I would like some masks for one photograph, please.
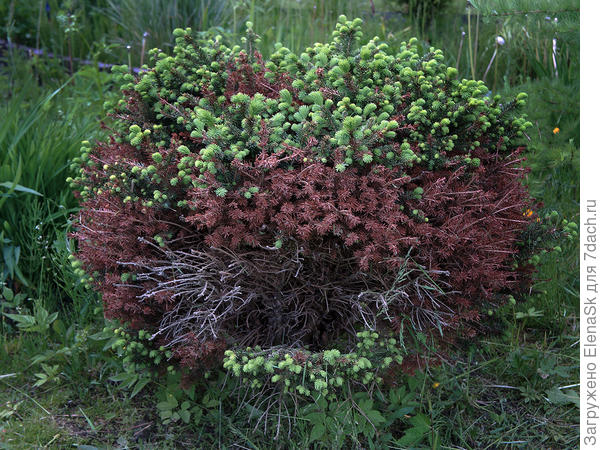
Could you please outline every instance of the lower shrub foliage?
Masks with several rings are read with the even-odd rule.
[[[482,82],[455,79],[456,71],[442,63],[443,53],[432,48],[423,52],[415,39],[403,44],[397,55],[375,39],[361,45],[360,20],[349,21],[342,16],[329,44],[316,44],[298,56],[280,45],[266,62],[254,47],[259,37],[249,27],[243,48],[224,46],[219,36],[207,40],[178,28],[173,56],[154,50],[152,65],[135,78],[124,66],[116,69],[124,97],[112,108],[108,141],[84,144],[76,164],[81,174],[71,182],[81,200],[81,210],[75,221],[79,260],[103,296],[106,316],[128,324],[130,332],[143,332],[144,345],[128,361],[149,359],[161,367],[178,361],[190,379],[225,361],[225,368],[257,388],[276,385],[301,394],[319,392],[325,396],[345,382],[342,372],[364,387],[380,380],[383,372],[402,359],[396,338],[406,322],[419,332],[452,330],[471,337],[476,331],[481,312],[530,287],[534,253],[543,245],[541,238],[531,242],[532,229],[543,238],[556,224],[541,221],[523,183],[521,135],[529,124],[515,111],[524,103],[525,93],[508,102],[492,97]],[[381,348],[386,355],[356,353],[357,339],[385,336]],[[127,384],[145,385],[147,380],[123,376]]]

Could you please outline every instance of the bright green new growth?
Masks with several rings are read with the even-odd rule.
[[[343,354],[337,349],[327,350],[320,352],[311,352],[304,350],[263,350],[259,347],[238,351],[229,350],[225,352],[224,368],[234,376],[241,379],[242,383],[253,388],[261,388],[266,383],[271,383],[281,388],[284,393],[293,392],[306,397],[313,395],[322,395],[329,399],[335,399],[337,391],[349,382],[367,385],[382,382],[381,374],[393,363],[401,364],[403,360],[402,352],[396,339],[392,337],[382,337],[377,332],[364,331],[357,333],[358,342],[355,351]]]
[[[530,123],[522,117],[514,117],[510,111],[524,104],[526,94],[520,94],[512,102],[500,103],[500,96],[489,97],[489,91],[482,81],[456,80],[457,70],[445,65],[442,52],[432,47],[422,55],[417,39],[402,43],[396,55],[376,37],[362,46],[357,45],[362,38],[360,18],[350,21],[341,15],[330,43],[317,43],[298,56],[278,43],[274,53],[261,65],[254,55],[257,35],[249,28],[244,48],[224,46],[219,35],[213,41],[195,38],[191,30],[175,29],[176,43],[172,56],[155,49],[150,52],[155,67],[136,80],[125,66],[115,68],[124,91],[136,91],[148,106],[150,116],[144,119],[156,122],[151,129],[145,129],[142,121],[123,130],[126,140],[135,147],[142,145],[150,152],[153,165],[127,171],[118,192],[111,182],[111,193],[121,192],[124,198],[131,183],[147,183],[152,187],[136,200],[142,203],[155,200],[149,196],[156,188],[160,191],[171,186],[203,187],[194,177],[216,176],[222,187],[215,192],[219,197],[242,188],[235,186],[235,170],[230,166],[234,160],[252,162],[265,146],[260,140],[264,126],[268,132],[267,152],[285,157],[293,148],[310,148],[313,161],[329,164],[340,172],[354,166],[361,167],[372,164],[408,170],[417,164],[427,170],[439,168],[456,159],[470,169],[478,167],[478,161],[471,158],[471,152],[481,146],[492,145],[501,151],[508,151]],[[273,90],[252,95],[228,90],[232,75],[228,70],[232,63],[240,65],[239,58],[247,58],[247,64],[256,73],[264,71],[264,78],[277,86],[290,76],[292,89],[282,88],[275,96]],[[198,140],[198,146],[179,146],[175,152],[167,149],[173,133],[185,133]],[[165,181],[158,175],[168,168],[175,158],[179,160],[177,177]],[[118,110],[127,109],[124,100],[119,100]],[[88,187],[84,186],[82,194],[86,199]]]

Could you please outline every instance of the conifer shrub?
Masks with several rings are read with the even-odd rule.
[[[171,55],[154,49],[150,68],[137,77],[121,67],[116,70],[124,97],[112,109],[109,141],[85,144],[79,159],[80,175],[72,182],[82,202],[76,221],[78,257],[103,296],[106,316],[148,333],[149,341],[183,366],[200,370],[223,361],[224,351],[256,346],[266,349],[305,349],[316,352],[331,348],[350,349],[360,331],[397,332],[407,320],[418,330],[449,329],[472,335],[482,312],[531,285],[533,248],[523,243],[524,236],[541,226],[523,182],[521,137],[528,124],[518,113],[526,94],[505,101],[491,96],[482,82],[456,79],[457,70],[444,64],[441,50],[420,51],[416,39],[402,44],[396,53],[376,38],[362,45],[361,20],[348,21],[342,15],[329,43],[316,44],[298,56],[279,44],[267,60],[254,47],[259,38],[250,27],[242,46],[227,47],[219,36],[206,40],[188,30],[175,29],[176,44]],[[236,356],[228,352],[228,361],[235,366]]]

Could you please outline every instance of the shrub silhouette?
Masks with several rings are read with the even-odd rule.
[[[279,45],[267,61],[254,49],[258,37],[250,28],[242,46],[226,47],[220,38],[204,39],[187,30],[175,29],[176,43],[172,57],[156,49],[152,55],[152,67],[136,78],[123,67],[117,69],[124,96],[110,113],[114,119],[108,142],[85,143],[80,161],[81,173],[73,182],[83,207],[76,220],[78,256],[102,293],[107,316],[151,332],[157,345],[169,347],[184,366],[199,368],[220,360],[225,349],[255,345],[326,349],[339,338],[352,340],[359,328],[383,329],[397,326],[407,317],[417,329],[455,329],[472,334],[483,306],[503,302],[509,293],[529,286],[531,269],[526,263],[517,267],[521,236],[536,216],[522,213],[533,205],[522,182],[520,135],[528,124],[516,112],[526,94],[505,102],[490,96],[482,82],[456,79],[456,70],[445,66],[440,50],[420,51],[416,39],[402,44],[397,54],[375,39],[361,46],[360,20],[340,19],[330,43],[316,44],[298,56]]]

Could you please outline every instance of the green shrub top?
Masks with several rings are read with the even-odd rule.
[[[499,96],[490,99],[487,87],[480,81],[456,79],[457,70],[444,64],[442,51],[432,49],[420,55],[417,39],[402,44],[396,54],[376,37],[359,47],[361,20],[347,21],[342,15],[330,43],[314,45],[298,56],[280,45],[265,64],[253,48],[258,37],[249,28],[244,51],[238,45],[228,49],[218,37],[213,41],[194,38],[190,29],[175,29],[176,43],[172,57],[156,49],[152,52],[154,67],[137,81],[121,66],[123,89],[138,92],[147,108],[127,130],[127,141],[138,148],[143,141],[156,149],[150,165],[133,167],[129,177],[140,179],[161,171],[161,167],[176,163],[179,170],[170,183],[201,187],[204,176],[215,175],[220,185],[215,191],[220,196],[237,189],[232,161],[253,161],[265,146],[267,153],[285,161],[298,149],[310,148],[310,158],[334,166],[337,171],[374,164],[403,169],[416,165],[429,170],[443,167],[451,159],[476,168],[478,161],[470,152],[481,146],[507,151],[528,124],[523,117],[512,117],[508,112],[524,102],[525,94],[519,94],[516,100],[501,105]],[[172,144],[171,133],[189,133],[195,146],[180,146],[166,159],[160,150]],[[269,131],[268,142],[262,143],[266,127]],[[155,188],[162,192],[161,183],[155,183]],[[125,99],[119,107],[127,108]],[[232,74],[232,65],[239,69]]]

